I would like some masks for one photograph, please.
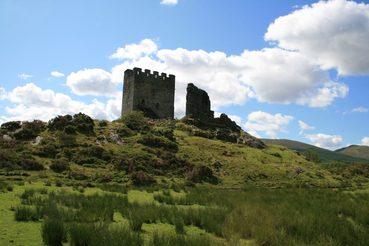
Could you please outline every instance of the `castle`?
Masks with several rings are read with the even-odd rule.
[[[143,111],[149,118],[160,119],[166,118],[173,119],[174,117],[174,106],[175,84],[175,76],[162,73],[159,75],[155,70],[152,74],[147,68],[143,72],[141,68],[135,68],[133,69],[127,69],[124,74],[124,81],[122,105],[122,116],[132,111],[137,110]]]

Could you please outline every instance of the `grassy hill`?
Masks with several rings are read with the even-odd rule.
[[[369,165],[346,165],[330,167],[315,163],[296,151],[267,141],[267,146],[251,144],[253,140],[236,143],[235,133],[211,128],[200,128],[185,121],[159,120],[148,120],[139,113],[134,113],[120,120],[111,122],[93,120],[83,114],[56,117],[49,122],[9,122],[1,126],[0,151],[0,245],[107,245],[140,245],[144,246],[197,245],[365,245],[369,239],[368,219],[369,215]]]
[[[358,158],[369,160],[369,146],[362,146],[356,145],[352,145],[350,146],[336,150],[335,151],[335,152]]]
[[[316,146],[296,141],[284,139],[263,139],[264,143],[277,145],[284,146],[290,149],[295,150],[302,154],[306,154],[308,151],[317,155],[317,158],[322,162],[338,161],[342,162],[351,163],[368,163],[368,160],[366,160],[362,156],[356,155],[351,155],[346,153],[350,151],[333,151],[317,147]]]

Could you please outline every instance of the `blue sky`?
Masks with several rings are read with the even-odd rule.
[[[184,115],[185,84],[191,82],[208,91],[215,111],[228,113],[246,130],[260,137],[294,139],[333,149],[351,144],[369,144],[369,97],[369,56],[369,3],[342,0],[322,1],[303,1],[185,0],[80,1],[71,0],[57,1],[35,0],[0,0],[0,123],[11,120],[30,120],[36,118],[47,120],[58,114],[71,114],[82,111],[96,118],[114,119],[120,116],[121,104],[122,77],[124,70],[135,66],[175,74],[177,82],[175,107],[177,118]]]

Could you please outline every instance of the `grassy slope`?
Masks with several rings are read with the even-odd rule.
[[[315,150],[313,151],[318,154],[319,158],[323,161],[334,161],[355,162],[365,162],[367,161],[358,156],[351,156],[344,153],[332,151],[304,143],[296,141],[284,139],[263,139],[263,141],[267,144],[271,144],[280,145],[299,152],[302,153],[307,150],[311,149]]]
[[[369,146],[362,146],[356,145],[352,145],[345,148],[339,149],[335,151],[335,152],[358,158],[361,158],[369,160]]]

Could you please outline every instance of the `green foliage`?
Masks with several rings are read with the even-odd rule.
[[[129,113],[124,115],[121,119],[121,120],[126,126],[132,130],[136,130],[139,131],[144,130],[148,130],[149,128],[148,122],[148,118],[145,117],[143,112],[141,111],[133,111]]]
[[[3,192],[9,192],[13,191],[13,185],[4,181],[0,180],[0,193]]]
[[[170,140],[165,137],[161,136],[157,136],[149,133],[150,134],[145,134],[141,136],[141,137],[138,141],[139,143],[152,147],[156,147],[163,148],[166,150],[177,151],[178,149],[178,145],[174,142]]]
[[[117,134],[122,138],[125,137],[129,137],[133,135],[134,135],[134,131],[130,129],[130,128],[125,125],[121,125],[117,130]]]
[[[46,123],[43,122],[38,120],[35,120],[31,122],[22,122],[21,128],[22,129],[14,133],[14,137],[18,140],[31,140],[35,138],[42,132],[46,129]]]
[[[45,245],[52,246],[62,246],[64,241],[66,241],[67,237],[67,231],[63,222],[59,220],[55,219],[47,219],[43,222],[42,229],[42,238]]]
[[[208,246],[213,245],[209,238],[205,236],[188,236],[186,237],[182,235],[166,234],[155,232],[152,239],[150,240],[149,245],[150,246],[170,246],[174,245],[183,246]]]
[[[82,113],[78,113],[73,116],[69,115],[62,116],[58,116],[52,119],[48,122],[48,126],[47,126],[50,131],[64,131],[68,134],[74,134],[76,130],[77,131],[83,134],[85,134],[89,135],[94,133],[94,121],[88,116]]]
[[[57,135],[58,135],[59,145],[62,147],[73,147],[77,146],[77,143],[76,136],[71,134],[68,134],[64,132],[60,131]]]
[[[61,173],[70,169],[70,166],[68,160],[64,159],[57,159],[53,160],[50,166],[50,169],[57,173]]]
[[[306,159],[313,162],[318,163],[321,161],[318,154],[316,150],[312,149],[308,149],[303,152],[304,156],[305,154]]]
[[[20,159],[18,163],[18,165],[22,168],[20,169],[31,171],[37,171],[44,170],[44,166],[32,157],[31,156],[29,157],[25,157]]]
[[[21,122],[19,121],[11,121],[9,122],[3,123],[0,128],[0,129],[6,133],[7,132],[14,132],[16,130],[21,128]]]
[[[139,186],[148,186],[153,184],[156,182],[154,178],[149,174],[143,171],[140,171],[132,173],[132,181],[134,185]]]
[[[182,218],[176,218],[174,222],[175,224],[175,229],[176,233],[180,234],[184,234],[185,232],[184,225],[185,227],[184,222]]]
[[[217,184],[218,183],[218,179],[213,174],[213,172],[209,167],[201,165],[199,166],[195,166],[188,174],[188,179],[191,181],[196,183],[201,182],[208,182],[213,184]]]
[[[15,220],[18,221],[35,221],[39,220],[40,216],[40,212],[35,209],[35,208],[28,206],[20,205],[15,208]]]

